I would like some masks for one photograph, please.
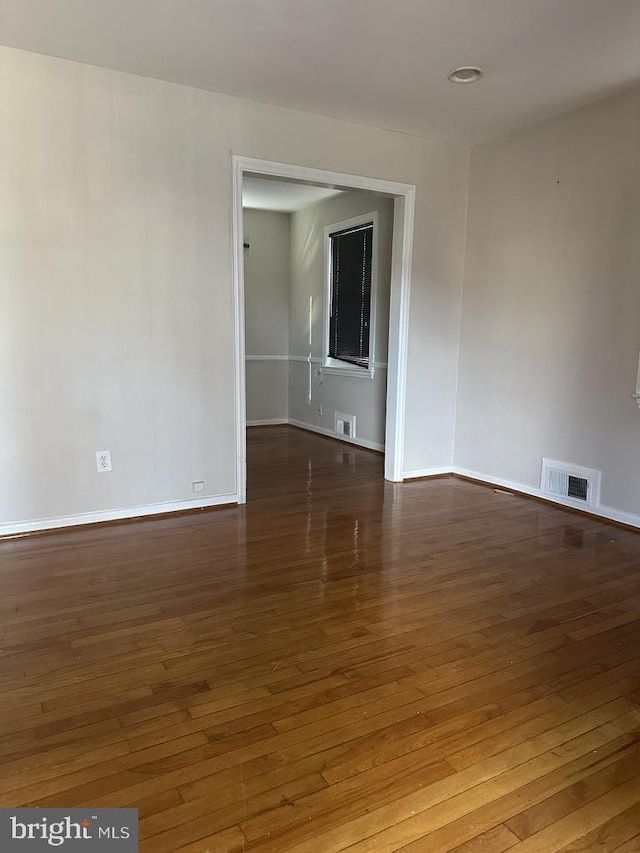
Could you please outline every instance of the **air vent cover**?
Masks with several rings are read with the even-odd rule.
[[[589,482],[587,478],[572,476],[574,475],[568,475],[568,497],[570,497],[586,501],[588,498],[588,486]]]
[[[356,416],[339,412],[334,412],[334,432],[338,435],[351,438],[355,437]]]
[[[598,506],[600,502],[601,471],[545,458],[542,459],[541,492],[546,495],[568,499],[571,503]]]

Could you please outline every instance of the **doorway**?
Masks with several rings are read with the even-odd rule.
[[[243,184],[245,180],[260,179],[295,184],[299,187],[318,188],[322,194],[357,193],[373,198],[372,194],[383,198],[393,222],[389,264],[390,278],[389,299],[388,350],[387,363],[381,367],[386,371],[386,414],[382,438],[385,455],[384,475],[387,480],[398,481],[402,480],[404,433],[406,364],[411,257],[415,186],[235,156],[233,162],[234,309],[235,319],[235,376],[238,503],[246,502],[246,430],[247,420],[246,397],[245,285],[245,252],[251,251],[251,237],[245,242],[245,226],[243,208]],[[309,304],[307,325],[309,337],[308,359],[297,355],[296,370],[308,371],[308,388],[309,406],[314,400],[314,382],[317,376],[331,372],[323,351],[324,341],[318,341],[318,323],[322,324],[323,303],[316,292],[315,306],[312,298]],[[371,370],[382,366],[371,360]],[[353,366],[354,371],[363,367],[363,363]],[[325,246],[331,245],[327,231]],[[341,428],[349,429],[348,425],[340,424]],[[306,361],[302,366],[297,361]]]

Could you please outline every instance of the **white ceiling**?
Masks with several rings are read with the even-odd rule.
[[[574,107],[634,83],[640,76],[640,0],[35,0],[33,0],[0,0],[0,43],[30,50],[267,102],[465,144],[475,143]],[[483,66],[486,77],[477,84],[456,86],[445,79],[450,68],[468,63]]]
[[[297,183],[257,178],[250,175],[243,178],[243,207],[289,213],[300,210],[327,198],[340,194],[342,190]]]

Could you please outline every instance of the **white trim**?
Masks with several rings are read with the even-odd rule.
[[[640,528],[640,516],[610,507],[604,506],[585,506],[584,502],[567,498],[562,498],[543,493],[541,489],[457,466],[443,466],[405,471],[403,476],[406,481],[419,478],[449,473],[459,475],[468,479],[491,484],[503,489],[512,491],[517,497],[518,493],[540,498],[544,503],[555,504],[576,510],[590,516],[594,516],[628,525],[634,527]]]
[[[245,355],[245,361],[289,361],[289,355]]]
[[[307,364],[309,360],[308,356],[289,355],[289,361],[294,362],[303,363]],[[318,357],[312,357],[311,362],[315,364],[320,364],[322,360]]]
[[[0,537],[53,529],[90,524],[101,522],[145,517],[159,514],[191,510],[228,504],[238,504],[238,494],[230,493],[148,505],[110,510],[81,513],[76,515],[37,519],[20,522],[0,524]]]
[[[236,455],[236,485],[239,503],[246,502],[246,430],[244,311],[244,247],[242,197],[242,181],[244,172],[305,181],[346,189],[360,189],[395,197],[389,333],[389,351],[386,411],[385,479],[401,482],[404,449],[409,299],[411,276],[415,199],[415,185],[251,158],[232,154],[232,202],[235,369]]]
[[[373,211],[324,226],[324,294],[323,317],[323,358],[321,372],[340,374],[354,378],[373,378],[374,373],[377,307],[378,275],[379,217],[378,210]],[[329,356],[330,340],[330,323],[333,282],[332,278],[333,268],[331,253],[331,235],[337,232],[368,225],[372,223],[372,250],[369,332],[369,367],[360,367]]]
[[[303,356],[291,355],[288,357],[290,362],[301,362],[308,363],[308,356]],[[377,370],[380,369],[387,370],[388,366],[387,362],[374,362],[372,366]],[[312,363],[318,364],[322,364],[322,359],[314,356],[312,359]],[[321,370],[325,370],[324,366]]]
[[[243,179],[243,171],[232,154],[232,218],[233,268],[234,354],[235,427],[236,439],[236,489],[238,496],[238,503],[242,504],[246,503],[246,387],[245,334],[244,279],[244,233],[242,199]]]
[[[408,190],[415,190],[414,186],[409,184],[315,168],[247,157],[233,154],[233,160],[241,172],[246,172],[293,179],[302,182],[307,181],[315,184],[338,185],[334,188],[360,189],[393,196],[401,196],[406,195]]]
[[[305,430],[320,434],[339,441],[363,447],[369,449],[384,452],[384,445],[380,443],[361,438],[351,438],[337,434],[329,429],[293,419],[289,419],[289,424]]]
[[[246,420],[246,427],[262,426],[275,425],[282,425],[289,424],[289,418],[274,418],[272,419],[268,419]]]
[[[360,367],[346,363],[337,364],[335,359],[327,358],[320,368],[320,374],[340,376],[346,378],[373,379],[375,372],[373,365],[370,368]]]
[[[385,479],[400,483],[403,478],[403,468],[406,412],[406,385],[412,250],[413,242],[415,207],[415,186],[395,200],[392,260],[392,277],[389,322],[387,398],[386,403],[387,414],[385,444]]]
[[[452,474],[452,470],[451,466],[435,466],[435,467],[420,469],[408,470],[403,473],[403,480],[408,481],[421,478],[439,476],[448,474]]]
[[[640,516],[620,510],[602,505],[596,507],[585,506],[584,502],[568,498],[563,498],[543,493],[539,488],[526,485],[474,471],[454,466],[452,472],[471,479],[486,482],[504,489],[511,490],[539,498],[546,502],[567,507],[589,515],[597,516],[632,526],[640,528]]]
[[[308,356],[285,355],[245,355],[245,361],[283,361],[308,363]],[[348,371],[341,367],[335,371],[330,368],[332,366],[322,365],[321,372],[331,374],[348,373]],[[376,370],[387,370],[388,366],[387,362],[372,362],[372,368]],[[367,374],[372,374],[373,370],[353,368],[360,371],[358,375]],[[322,364],[322,359],[318,357],[312,357],[311,361],[315,364]]]

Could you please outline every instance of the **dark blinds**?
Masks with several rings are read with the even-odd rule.
[[[329,356],[341,360],[362,366],[369,366],[369,344],[371,295],[373,222],[355,228],[330,234],[332,273],[331,311],[329,334]]]

